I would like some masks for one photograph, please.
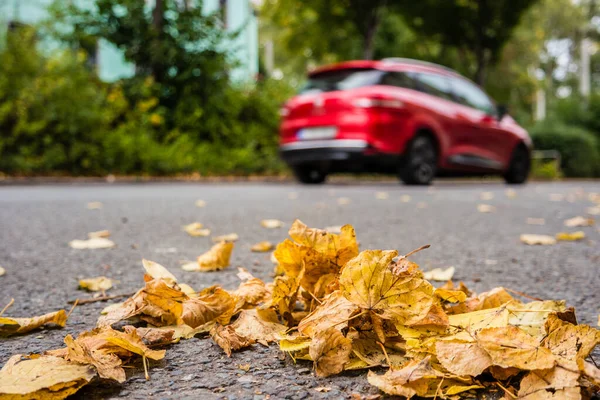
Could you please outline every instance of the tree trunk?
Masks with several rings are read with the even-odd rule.
[[[369,60],[373,59],[374,53],[374,40],[378,29],[381,23],[381,17],[386,5],[386,0],[384,0],[377,6],[372,10],[371,14],[368,19],[367,28],[365,32],[363,48],[363,57],[365,60]]]
[[[478,85],[483,86],[485,82],[486,64],[487,63],[484,45],[484,34],[483,17],[483,2],[486,0],[478,0],[477,5],[479,17],[477,23],[475,46],[476,68],[474,80]]]

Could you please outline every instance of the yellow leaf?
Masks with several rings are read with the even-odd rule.
[[[234,313],[242,309],[256,307],[258,304],[267,300],[269,296],[269,291],[263,281],[254,277],[241,268],[239,269],[244,271],[248,276],[238,287],[232,294],[233,298],[235,299],[236,305]]]
[[[408,267],[392,272],[395,266],[392,261],[399,254],[395,251],[366,250],[346,264],[340,277],[340,287],[344,296],[350,301],[361,308],[378,314],[387,319],[391,319],[397,324],[411,325],[423,319],[437,300],[433,295],[434,288],[423,279],[416,264],[408,262]]]
[[[437,386],[444,376],[444,374],[432,368],[429,357],[422,360],[412,360],[405,365],[400,369],[390,369],[383,375],[378,375],[370,371],[368,375],[368,382],[388,394],[403,396],[410,398],[416,395],[421,396],[427,396],[432,386]]]
[[[208,251],[197,258],[197,268],[193,270],[187,269],[189,271],[199,271],[203,272],[210,271],[215,271],[223,269],[229,266],[230,257],[235,244],[231,242],[221,242],[216,244]]]
[[[70,362],[58,357],[45,356],[29,359],[21,355],[16,355],[11,357],[0,371],[0,399],[39,399],[56,400],[63,399],[75,393],[82,387],[89,383],[96,374],[90,366]]]
[[[492,213],[496,212],[496,207],[486,204],[480,204],[477,206],[477,210],[481,213]]]
[[[298,331],[307,336],[314,337],[318,332],[333,327],[341,330],[348,326],[348,320],[359,308],[354,304],[345,298],[339,290],[331,294],[311,313],[301,321],[298,326]]]
[[[551,352],[540,344],[540,340],[526,333],[522,330],[513,326],[486,328],[479,331],[476,336],[477,343],[482,349],[488,353],[492,360],[493,364],[505,368],[514,367],[526,370],[549,369],[553,367],[556,361]]]
[[[103,203],[99,202],[90,202],[88,203],[87,204],[87,209],[92,210],[98,209],[102,209],[103,207]]]
[[[214,342],[223,349],[228,357],[230,357],[232,352],[252,345],[254,341],[239,334],[230,326],[223,326],[216,324],[210,331],[210,335]]]
[[[67,320],[67,313],[63,310],[59,310],[59,311],[46,314],[45,315],[28,318],[18,318],[0,317],[0,336],[7,336],[26,333],[41,327],[47,324],[55,325],[61,327],[65,327]]]
[[[502,286],[469,298],[465,300],[465,302],[454,306],[450,309],[450,313],[455,314],[459,314],[488,309],[496,308],[510,302],[515,302],[515,300]]]
[[[551,351],[559,362],[561,366],[571,369],[581,369],[586,358],[600,342],[600,330],[594,328],[586,325],[574,325],[568,322],[563,321],[555,314],[549,314],[545,327],[547,334],[544,340],[545,347]]]
[[[69,242],[69,246],[74,249],[102,249],[111,248],[115,246],[114,242],[108,239],[104,238],[92,238],[87,240],[74,240]]]
[[[205,237],[210,235],[210,229],[202,229],[204,225],[198,222],[195,222],[190,224],[183,226],[183,230],[191,236],[196,237]]]
[[[97,291],[105,291],[110,289],[113,285],[113,281],[106,277],[102,276],[100,277],[84,279],[79,281],[79,288],[82,289],[94,292]]]
[[[364,361],[366,365],[365,367],[388,366],[387,360],[389,359],[392,367],[397,367],[402,365],[409,360],[403,355],[396,352],[391,349],[387,349],[385,353],[379,344],[375,339],[354,339],[352,342],[352,348],[353,354],[363,361]]]
[[[226,242],[234,242],[238,240],[239,236],[235,233],[229,233],[231,234],[220,235],[222,236],[217,236],[212,238],[213,242],[217,243]]]
[[[468,298],[465,292],[458,290],[450,290],[438,288],[439,289],[435,289],[434,294],[438,297],[443,301],[453,303],[461,303],[463,302]]]
[[[285,224],[281,221],[276,219],[265,219],[260,221],[260,223],[262,227],[270,229],[279,228],[283,226]]]
[[[552,389],[550,390],[540,390],[527,395],[523,397],[519,397],[519,400],[582,400],[581,390],[578,386],[577,388],[568,388],[557,390]]]
[[[132,353],[154,360],[159,360],[165,357],[166,350],[153,350],[147,347],[142,341],[142,340],[133,327],[125,327],[129,329],[124,332],[117,331],[106,327],[104,339],[109,343],[115,346],[117,346]]]
[[[106,230],[102,230],[100,231],[90,232],[88,233],[88,237],[89,239],[98,238],[106,238],[110,237],[110,231]]]
[[[302,336],[298,336],[296,337],[283,337],[279,342],[280,350],[286,352],[295,352],[307,349],[309,348],[312,340],[310,337]]]
[[[581,227],[592,226],[595,222],[593,218],[588,218],[580,216],[576,216],[578,217],[571,218],[564,221],[564,225],[568,227]]]
[[[149,260],[143,259],[142,261],[144,269],[145,269],[146,273],[154,279],[161,279],[170,284],[177,283],[177,278],[167,269],[163,266],[159,264]]]
[[[1,276],[5,275],[6,271],[3,267],[0,266],[0,276]]]
[[[556,236],[556,240],[561,241],[576,241],[581,240],[586,238],[585,233],[582,231],[578,231],[576,232],[565,232],[557,233]]]
[[[521,380],[519,392],[518,391],[519,398],[526,398],[526,396],[540,392],[549,394],[557,390],[568,388],[574,388],[579,386],[578,380],[579,378],[579,373],[559,367],[553,367],[555,368],[545,370],[531,371]]]
[[[269,251],[273,250],[274,246],[271,242],[267,241],[263,241],[258,243],[257,243],[251,247],[251,251],[254,252],[269,252]]]
[[[556,240],[554,237],[546,235],[528,234],[522,234],[520,237],[520,241],[528,245],[552,245],[556,244]]]
[[[455,267],[451,266],[445,269],[437,268],[430,271],[424,272],[423,275],[424,279],[429,280],[444,282],[451,280],[455,272]]]
[[[342,372],[344,365],[349,361],[352,348],[352,341],[344,336],[338,329],[330,328],[325,330],[318,332],[313,339],[309,348],[309,354],[314,363],[315,370],[318,377],[325,377]]]

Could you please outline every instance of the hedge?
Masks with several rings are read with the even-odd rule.
[[[562,159],[561,168],[565,177],[596,177],[600,176],[600,150],[598,141],[593,133],[578,127],[567,125],[559,121],[553,121],[549,120],[536,125],[529,130],[536,150],[559,150]]]

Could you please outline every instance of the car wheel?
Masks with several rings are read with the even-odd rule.
[[[513,151],[510,164],[508,169],[504,176],[506,183],[511,184],[521,184],[525,183],[529,175],[531,163],[530,157],[529,153],[526,148],[519,146]]]
[[[437,157],[435,145],[433,141],[430,137],[423,135],[419,135],[413,139],[409,145],[400,168],[399,177],[405,184],[414,185],[429,185],[437,173]]]
[[[317,167],[309,165],[304,165],[293,167],[294,174],[299,182],[306,184],[320,184],[324,183],[327,177],[327,173],[321,169]]]

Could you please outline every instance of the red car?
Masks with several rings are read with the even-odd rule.
[[[400,179],[407,184],[429,184],[436,175],[467,175],[500,174],[509,183],[519,184],[525,182],[529,173],[532,142],[527,132],[506,114],[506,108],[495,104],[479,87],[456,72],[442,66],[410,59],[386,59],[379,61],[352,61],[323,67],[309,74],[308,82],[298,95],[287,102],[281,111],[280,150],[282,158],[290,165],[299,181],[314,184],[323,183],[330,172],[397,172]]]

